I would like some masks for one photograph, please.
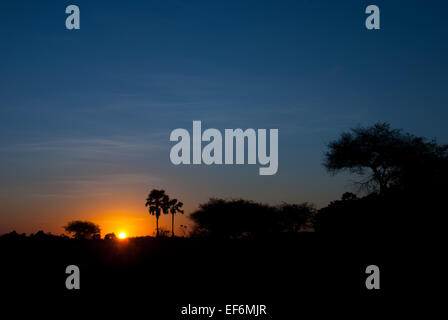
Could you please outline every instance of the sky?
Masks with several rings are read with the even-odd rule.
[[[134,236],[154,234],[155,220],[143,205],[150,189],[160,188],[185,203],[186,215],[177,218],[177,225],[191,223],[186,216],[211,197],[248,199],[275,204],[308,201],[321,208],[347,191],[354,191],[353,178],[344,174],[332,176],[321,166],[326,145],[351,127],[370,125],[379,121],[414,134],[436,139],[440,143],[448,143],[448,77],[448,25],[446,1],[351,0],[343,1],[173,1],[5,1],[0,2],[0,234],[12,231],[30,233],[40,230],[60,234],[68,221],[81,219],[93,221],[101,226],[102,234],[122,231]],[[170,132],[178,127],[192,131],[192,120],[201,120],[203,128],[277,128],[279,132],[279,169],[275,176],[259,176],[258,165],[208,166],[175,166],[170,161],[169,152],[174,143],[169,141]],[[371,4],[378,5],[381,11],[381,30],[366,30],[364,9]],[[65,8],[71,4],[79,5],[81,15],[81,30],[67,30]],[[160,225],[169,227],[171,217],[162,215]]]

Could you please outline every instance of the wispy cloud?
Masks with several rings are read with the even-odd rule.
[[[19,143],[4,145],[0,147],[1,162],[0,174],[2,181],[0,188],[1,193],[23,192],[34,197],[46,198],[92,196],[104,196],[112,194],[118,190],[128,190],[145,185],[158,183],[159,179],[155,173],[159,164],[155,158],[161,156],[163,145],[159,136],[152,136],[147,139],[134,139],[130,137],[53,139],[45,141],[39,141]]]
[[[142,142],[142,137],[137,138],[129,137],[93,138],[62,138],[18,143],[4,144],[0,147],[0,152],[67,152],[71,154],[91,154],[89,155],[114,153],[118,152],[123,153],[146,150],[151,149],[155,149],[161,146],[158,135],[154,135],[151,139],[146,139]]]
[[[53,198],[68,197],[66,198],[109,196],[117,193],[117,190],[132,190],[137,187],[149,185],[159,184],[161,180],[160,178],[151,174],[135,173],[124,173],[120,174],[100,174],[87,177],[78,178],[76,177],[67,177],[45,181],[40,183],[40,188],[31,193],[32,197],[49,198]]]

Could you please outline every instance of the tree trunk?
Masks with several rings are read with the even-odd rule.
[[[174,239],[174,214],[172,214],[172,236]]]
[[[159,216],[156,215],[156,236],[158,239],[159,235],[159,231],[158,222]]]

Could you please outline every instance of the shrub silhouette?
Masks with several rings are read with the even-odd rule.
[[[307,203],[297,204],[288,204],[286,203],[278,207],[278,216],[277,222],[280,226],[280,230],[284,232],[290,232],[295,233],[301,231],[305,227],[311,227],[310,223],[312,222],[311,218],[315,215],[316,211],[315,207],[311,204]]]
[[[158,236],[156,232],[156,237],[161,238],[169,238],[170,232],[170,230],[169,229],[162,226],[163,227],[159,227],[159,231]]]
[[[104,239],[107,240],[115,240],[117,239],[117,235],[116,237],[115,233],[109,233],[105,235]]]
[[[237,238],[260,238],[275,234],[297,232],[307,223],[314,212],[314,208],[308,204],[286,204],[276,207],[241,199],[237,200],[211,199],[207,203],[201,204],[198,210],[192,213],[190,217],[195,223],[192,233],[193,236],[206,236],[214,238],[234,239]]]
[[[65,231],[72,235],[75,239],[91,239],[98,238],[100,235],[100,228],[97,224],[87,221],[82,221],[76,220],[78,221],[72,221],[70,222],[64,227]]]

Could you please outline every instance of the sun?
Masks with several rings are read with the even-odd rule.
[[[126,237],[126,233],[122,232],[120,233],[119,233],[118,237],[121,239],[125,239]]]

